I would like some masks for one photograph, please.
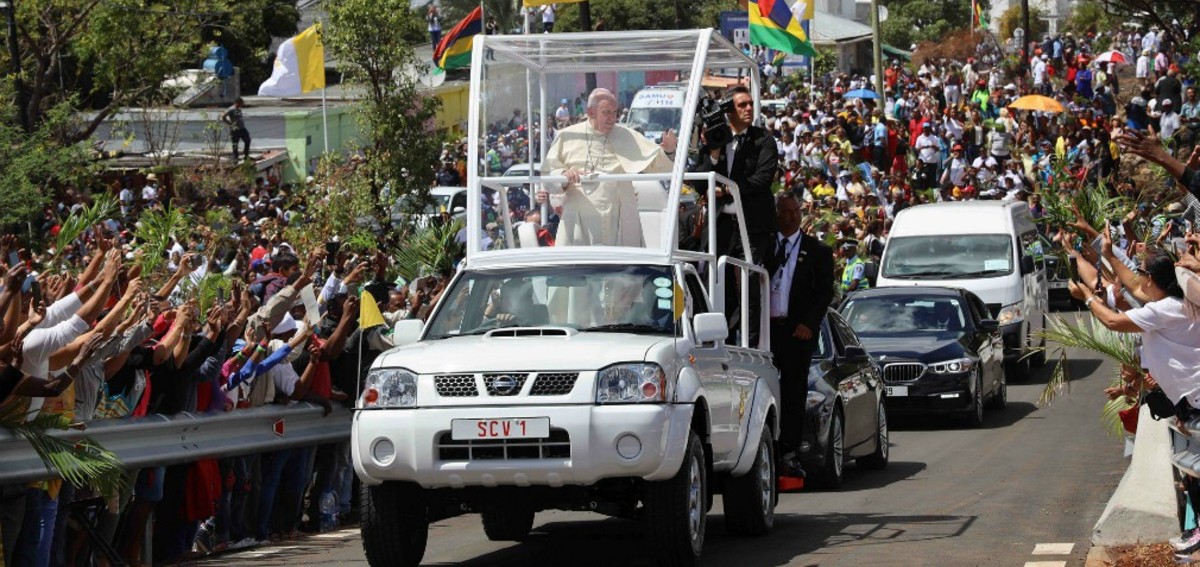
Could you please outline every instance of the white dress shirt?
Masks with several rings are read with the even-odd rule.
[[[787,317],[789,307],[788,302],[795,269],[800,253],[800,245],[802,237],[802,232],[798,230],[790,237],[777,232],[776,254],[786,254],[784,261],[772,276],[770,306],[770,318]],[[779,252],[780,245],[784,251]]]

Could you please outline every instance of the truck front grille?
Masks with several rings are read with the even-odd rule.
[[[571,459],[571,447],[569,434],[565,429],[551,428],[549,438],[493,440],[453,440],[451,432],[447,431],[439,434],[437,440],[438,459],[442,461],[522,460],[543,459]]]
[[[462,374],[460,375],[438,375],[434,377],[435,390],[440,397],[474,397],[479,395],[473,374]]]
[[[530,395],[535,396],[547,396],[566,395],[571,393],[578,377],[578,373],[543,373],[538,374],[530,391]]]

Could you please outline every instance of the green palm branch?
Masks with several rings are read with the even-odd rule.
[[[89,438],[74,442],[49,435],[47,431],[55,429],[66,430],[70,422],[65,415],[40,413],[30,416],[21,401],[15,400],[0,405],[0,427],[8,429],[27,440],[41,459],[49,472],[78,487],[87,487],[107,497],[115,496],[128,486],[129,481],[117,456]]]
[[[406,241],[396,251],[397,269],[400,276],[410,281],[427,274],[448,274],[453,273],[456,261],[463,256],[463,246],[455,241],[455,237],[464,225],[461,221],[442,224],[434,223],[411,234]]]
[[[220,296],[229,297],[232,292],[232,281],[222,273],[210,271],[200,278],[187,277],[181,282],[179,287],[182,297],[191,298],[196,298],[201,320],[206,318],[209,310],[217,304]]]
[[[66,247],[82,236],[85,231],[113,217],[118,208],[117,202],[111,195],[97,195],[90,205],[85,206],[79,211],[67,217],[60,226],[60,230],[55,237],[55,259],[61,256]]]
[[[150,277],[162,266],[166,259],[166,254],[171,244],[172,238],[182,237],[188,229],[190,220],[186,212],[178,208],[167,207],[160,210],[152,210],[144,213],[138,221],[135,236],[141,243],[141,256],[137,261],[142,269],[143,278]]]
[[[1096,323],[1091,317],[1083,318],[1073,324],[1058,316],[1049,316],[1047,320],[1047,327],[1038,335],[1046,340],[1046,346],[1036,348],[1033,352],[1054,350],[1058,361],[1046,386],[1038,398],[1038,405],[1048,405],[1065,392],[1069,392],[1069,363],[1066,352],[1068,348],[1090,351],[1113,360],[1117,365],[1117,382],[1121,381],[1119,374],[1122,365],[1141,370],[1138,357],[1136,335],[1116,332]],[[1127,402],[1110,401],[1104,408],[1101,418],[1106,431],[1120,433],[1121,427],[1118,412],[1130,406]]]

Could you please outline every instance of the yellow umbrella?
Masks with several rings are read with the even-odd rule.
[[[1008,106],[1010,108],[1036,111],[1051,112],[1063,112],[1064,108],[1059,102],[1051,98],[1040,95],[1028,95],[1019,98]]]

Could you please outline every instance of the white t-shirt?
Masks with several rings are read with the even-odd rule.
[[[157,188],[151,185],[146,185],[142,190],[142,199],[145,201],[151,201],[156,199],[157,195]]]
[[[1170,297],[1125,312],[1130,320],[1144,331],[1142,337],[1141,358],[1142,366],[1149,371],[1169,398],[1176,403],[1185,396],[1193,407],[1200,407],[1200,366],[1196,361],[1200,360],[1200,321],[1189,318],[1185,313],[1182,300]]]
[[[272,380],[276,392],[287,396],[291,396],[300,378],[290,363],[284,362],[275,366],[268,371],[268,377]]]
[[[81,318],[76,315],[72,315],[66,320],[47,328],[39,327],[29,332],[23,343],[21,371],[25,374],[33,377],[45,379],[49,377],[49,358],[56,351],[69,344],[81,335],[89,330],[89,325]]]

